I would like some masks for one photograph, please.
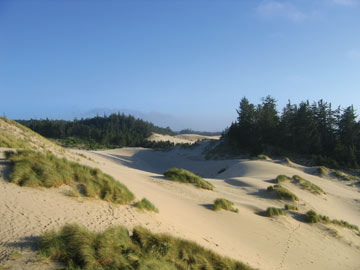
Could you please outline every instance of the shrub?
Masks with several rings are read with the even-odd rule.
[[[298,197],[293,193],[284,187],[280,185],[276,184],[278,185],[270,186],[267,189],[267,191],[271,192],[272,191],[276,191],[277,197],[284,200],[297,201],[298,201]]]
[[[291,178],[285,175],[278,175],[276,178],[276,183],[281,184],[279,183],[284,182],[290,180],[291,180]]]
[[[318,186],[303,178],[297,175],[294,175],[293,178],[294,181],[302,187],[300,188],[302,188],[311,192],[315,194],[325,194],[325,192]]]
[[[164,173],[164,176],[171,179],[175,181],[186,183],[191,183],[200,188],[206,189],[209,190],[213,190],[214,186],[210,183],[199,176],[189,171],[184,169],[173,168],[168,170]]]
[[[108,175],[103,173],[98,169],[96,169],[71,162],[64,158],[61,159],[49,153],[45,154],[28,150],[13,152],[9,151],[5,153],[6,157],[12,162],[13,169],[10,175],[10,181],[21,186],[38,187],[58,187],[64,184],[71,185],[78,185],[82,191],[83,195],[90,197],[97,197],[103,200],[121,204],[125,204],[130,202],[134,199],[134,195],[130,192],[126,186],[118,182]]]
[[[272,207],[268,207],[270,208],[267,208],[266,213],[269,217],[282,215],[286,215],[286,213],[281,209]]]
[[[145,210],[152,211],[157,213],[159,212],[157,208],[148,200],[145,198],[144,198],[140,201],[136,202],[134,206],[141,210]]]
[[[287,204],[285,204],[285,209],[287,210],[298,211],[298,207],[293,205]]]
[[[134,227],[131,237],[126,227],[118,226],[106,229],[103,233],[90,232],[83,227],[76,225],[66,225],[57,232],[51,231],[44,234],[41,239],[39,246],[42,254],[52,259],[60,261],[65,264],[65,269],[116,269],[163,270],[189,269],[196,270],[208,269],[217,270],[250,270],[252,268],[242,263],[219,255],[202,247],[196,243],[176,238],[166,234],[154,234],[142,227]]]
[[[238,209],[233,207],[234,203],[228,200],[221,198],[219,198],[215,200],[213,205],[212,208],[215,212],[216,211],[223,209],[228,211],[232,211],[238,213]]]

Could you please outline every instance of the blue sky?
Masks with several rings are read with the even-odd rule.
[[[269,94],[277,98],[280,110],[290,99],[294,104],[307,99],[311,101],[322,98],[336,106],[348,106],[352,104],[360,111],[360,0],[295,0],[291,1],[269,0],[264,1],[248,0],[156,0],[102,1],[0,0],[0,113],[12,119],[46,118],[59,119],[71,119],[118,111],[129,113],[162,126],[169,126],[175,130],[185,128],[214,131],[223,129],[236,119],[236,108],[244,95],[253,103],[259,103],[261,98]]]

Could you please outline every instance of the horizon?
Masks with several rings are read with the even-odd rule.
[[[353,102],[360,99],[360,34],[360,0],[279,1],[200,1],[120,1],[75,1],[0,1],[0,61],[5,64],[0,66],[0,113],[11,119],[65,119],[84,118],[116,112],[129,114],[163,127],[167,126],[176,131],[188,128],[198,131],[222,131],[236,120],[236,110],[242,97],[247,97],[251,103],[258,104],[264,96],[271,95],[276,99],[279,113],[289,99],[296,104],[306,100],[313,102],[321,99],[332,104],[333,108],[353,105],[359,113],[360,105]]]

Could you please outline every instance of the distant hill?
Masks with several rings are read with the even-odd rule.
[[[169,128],[161,128],[149,122],[119,113],[103,117],[97,116],[96,117],[70,121],[60,120],[51,120],[47,119],[43,120],[16,120],[21,124],[46,137],[58,140],[62,145],[69,146],[74,146],[93,149],[100,148],[110,148],[130,146],[143,146],[147,144],[147,139],[153,132],[168,135],[172,135],[175,133]]]
[[[221,132],[215,132],[199,131],[195,131],[191,129],[184,129],[180,131],[179,130],[178,134],[193,134],[205,136],[219,136],[223,133]]]

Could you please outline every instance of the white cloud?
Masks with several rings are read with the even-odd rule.
[[[352,49],[354,50],[349,50],[346,54],[346,56],[350,59],[356,60],[360,60],[360,50],[358,50]]]
[[[355,6],[359,4],[360,2],[359,0],[329,0],[334,4],[345,6]]]
[[[257,12],[262,16],[266,18],[273,18],[278,17],[288,19],[295,22],[300,22],[306,20],[309,16],[303,12],[297,9],[296,7],[289,3],[285,3],[277,1],[264,1],[260,3],[260,4],[257,8]]]

